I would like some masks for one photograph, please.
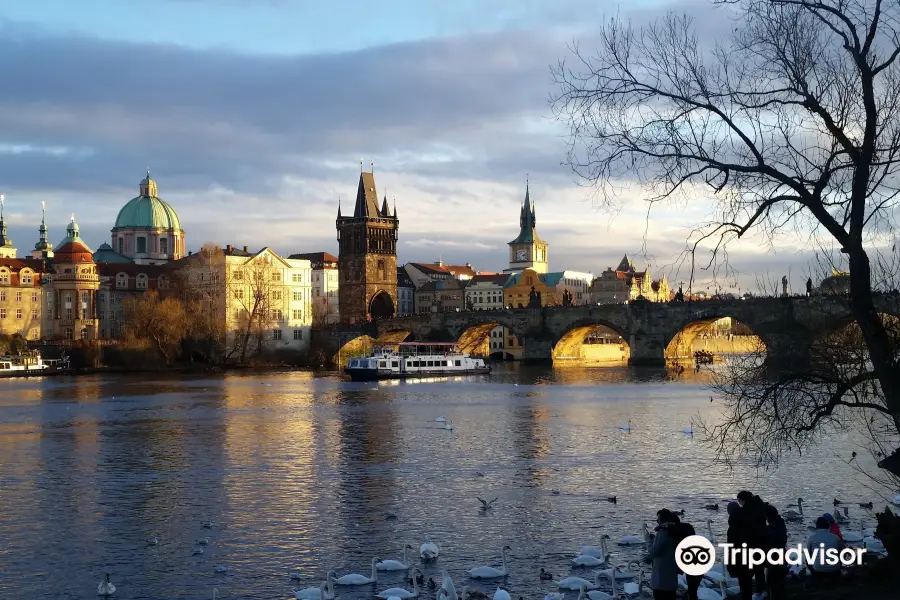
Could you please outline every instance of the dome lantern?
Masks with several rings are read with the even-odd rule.
[[[142,179],[139,185],[139,195],[142,197],[158,197],[157,185],[155,181],[151,178],[149,168],[147,171],[146,177]]]

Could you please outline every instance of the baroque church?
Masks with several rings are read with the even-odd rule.
[[[158,196],[157,185],[148,172],[138,185],[139,194],[127,202],[119,212],[111,232],[110,243],[102,243],[95,253],[80,236],[80,230],[73,213],[64,240],[54,247],[50,241],[45,209],[38,230],[39,238],[29,257],[17,258],[17,251],[8,236],[2,205],[0,200],[0,334],[20,333],[29,340],[48,339],[53,340],[98,339],[117,336],[121,331],[119,323],[123,315],[123,301],[129,293],[142,293],[148,289],[166,289],[169,282],[167,264],[184,256],[185,236],[176,213],[172,207]]]

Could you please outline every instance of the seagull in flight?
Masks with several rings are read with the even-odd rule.
[[[482,505],[481,510],[484,511],[490,510],[492,507],[493,503],[497,501],[498,499],[496,496],[495,498],[489,501],[490,502],[483,500],[485,499],[477,498],[481,503]]]

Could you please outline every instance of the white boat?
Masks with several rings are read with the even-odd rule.
[[[453,343],[395,343],[377,346],[370,356],[350,359],[345,371],[354,381],[367,381],[383,379],[401,379],[423,377],[486,374],[491,373],[491,367],[482,358],[474,358],[459,352],[457,344]]]
[[[43,361],[39,353],[35,352],[30,352],[19,356],[6,356],[0,357],[0,376],[17,376],[40,372],[50,368],[52,366]]]

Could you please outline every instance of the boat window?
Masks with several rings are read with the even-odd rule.
[[[395,368],[399,367],[399,363],[397,360],[393,360],[391,363],[391,365],[394,369]]]
[[[456,360],[455,362],[455,366],[461,366],[461,362],[460,360]]]
[[[380,361],[379,366],[381,368],[386,368],[387,366],[387,361]]]
[[[433,367],[434,365],[434,361],[427,361],[427,366],[429,367]]]
[[[10,363],[0,363],[0,369],[10,369]]]

